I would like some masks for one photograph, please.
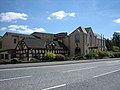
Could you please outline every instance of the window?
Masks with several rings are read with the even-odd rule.
[[[86,45],[88,42],[88,35],[86,33]]]
[[[90,46],[92,46],[92,35],[90,35]]]
[[[0,54],[0,59],[4,59],[4,54]]]
[[[47,48],[50,50],[54,50],[55,49],[55,45],[52,41],[51,43],[47,45]]]
[[[14,39],[14,44],[16,44],[16,39]]]
[[[9,59],[9,58],[8,54],[5,54],[5,59]]]
[[[80,42],[80,35],[78,33],[75,37],[75,42],[78,43]]]

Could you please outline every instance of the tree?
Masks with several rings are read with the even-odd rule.
[[[108,51],[112,51],[112,49],[113,45],[112,40],[106,39],[106,46]]]
[[[116,46],[120,47],[120,33],[118,32],[114,32],[112,41],[114,46]]]

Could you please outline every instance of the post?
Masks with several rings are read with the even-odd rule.
[[[102,33],[101,35],[101,52],[102,50]]]

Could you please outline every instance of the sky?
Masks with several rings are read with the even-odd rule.
[[[111,38],[112,34],[115,32],[120,32],[120,0],[0,0],[0,36],[2,36],[6,33],[4,32],[13,32],[17,33],[30,34],[34,32],[41,32],[50,33],[54,33],[54,34],[62,32],[66,32],[69,34],[74,31],[74,30],[80,26],[84,28],[91,27],[93,31],[93,32],[104,35],[107,38]]]

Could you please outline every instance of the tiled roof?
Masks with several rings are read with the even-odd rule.
[[[35,32],[30,35],[37,34],[44,34],[49,35],[53,35],[55,34],[47,33],[39,32]]]
[[[62,43],[58,41],[52,41],[54,40],[49,41],[51,40],[38,39],[31,39],[27,38],[23,40],[29,48],[39,48],[46,49],[46,45],[50,43],[51,42],[53,42],[55,45],[55,49],[67,49],[67,47]]]
[[[10,32],[6,32],[6,34],[9,34],[13,36],[20,37],[29,37],[34,38],[34,36],[26,34],[14,33]]]

